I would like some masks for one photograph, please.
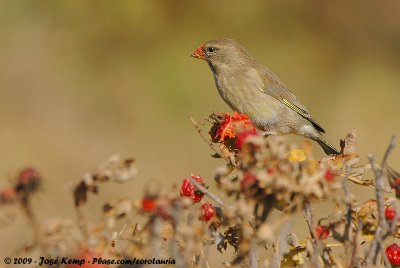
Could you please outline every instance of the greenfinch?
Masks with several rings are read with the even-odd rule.
[[[327,155],[335,155],[340,154],[338,150],[324,139],[322,135],[325,131],[311,116],[307,109],[300,101],[283,83],[280,79],[267,68],[255,60],[246,50],[246,49],[233,39],[222,38],[210,41],[199,47],[195,50],[191,56],[200,59],[205,60],[208,64],[213,74],[216,86],[220,95],[227,104],[235,111],[246,114],[253,122],[259,130],[263,131],[266,135],[293,134],[301,135],[317,142]]]

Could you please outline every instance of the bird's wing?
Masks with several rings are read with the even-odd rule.
[[[269,95],[275,98],[288,107],[310,122],[320,133],[325,133],[325,131],[311,116],[306,108],[295,95],[286,88],[284,84],[280,81],[278,77],[265,67],[261,66],[257,71],[262,78],[264,87],[261,89],[264,93]]]

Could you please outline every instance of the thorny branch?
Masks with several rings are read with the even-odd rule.
[[[292,222],[287,222],[289,223],[284,224],[280,231],[279,235],[277,239],[275,252],[272,258],[270,268],[276,268],[280,267],[280,264],[283,256],[288,250],[288,245],[292,246],[296,248],[299,246],[299,242],[297,237],[294,233],[290,233],[290,231],[293,226]]]
[[[313,249],[312,256],[312,262],[317,268],[321,267],[320,260],[319,262],[319,257],[321,246],[315,233],[314,230],[313,215],[310,202],[306,201],[304,204],[303,213],[303,217],[305,218],[309,231],[311,235]]]
[[[395,198],[385,199],[390,193],[384,191],[384,179],[388,174],[390,186],[398,191],[400,198],[400,173],[388,168],[387,161],[395,145],[395,138],[392,139],[380,166],[369,156],[369,164],[354,166],[361,159],[356,152],[356,130],[351,130],[342,143],[342,155],[326,157],[318,161],[313,158],[310,145],[305,144],[301,147],[288,143],[284,138],[271,136],[266,138],[258,134],[246,115],[236,113],[233,115],[214,115],[208,119],[212,126],[208,136],[203,128],[206,124],[198,124],[193,118],[189,117],[201,137],[226,163],[216,170],[214,180],[218,187],[215,193],[208,189],[210,181],[194,175],[184,179],[179,192],[175,186],[167,186],[155,191],[145,191],[142,197],[137,200],[112,200],[104,204],[102,208],[104,218],[98,222],[91,218],[89,224],[85,205],[90,195],[98,193],[99,184],[114,181],[123,183],[136,176],[137,171],[132,164],[132,159],[125,160],[114,157],[75,184],[73,195],[78,214],[78,221],[44,224],[37,218],[33,218],[33,208],[25,206],[26,212],[34,230],[37,251],[44,256],[69,255],[71,251],[91,256],[124,259],[135,258],[145,259],[152,257],[174,259],[172,265],[179,267],[213,267],[215,262],[209,253],[216,249],[224,260],[225,267],[258,267],[265,264],[274,267],[358,267],[376,265],[383,259],[385,266],[397,265],[396,260],[400,255],[390,255],[384,247],[387,238],[398,238],[399,207]],[[17,186],[0,192],[0,205],[7,205],[24,202],[24,196],[31,197],[40,181],[34,171],[28,169],[29,176],[19,176]],[[348,185],[354,181],[356,187],[371,187],[372,183],[362,178],[365,172],[372,167],[374,172],[376,197],[360,204]],[[292,228],[293,217],[302,210],[312,239],[294,235]],[[310,208],[318,202],[335,206],[325,215],[319,215]],[[394,208],[394,216],[388,220],[384,206]],[[43,230],[36,228],[43,225]],[[80,234],[76,238],[72,234]]]
[[[189,178],[192,184],[196,186],[195,187],[203,193],[208,196],[215,202],[220,206],[223,207],[225,206],[224,202],[221,199],[206,188],[192,178]]]
[[[385,212],[384,189],[384,182],[385,172],[387,165],[388,158],[390,154],[394,148],[396,144],[396,140],[395,136],[393,136],[383,158],[380,169],[376,164],[374,159],[371,154],[367,156],[371,164],[376,180],[376,196],[377,200],[378,220],[378,226],[376,230],[375,235],[368,252],[366,256],[366,264],[369,265],[372,263],[375,265],[379,251],[383,248],[382,243],[382,239],[387,228],[387,223],[385,217]],[[388,263],[383,253],[384,258],[386,265]]]

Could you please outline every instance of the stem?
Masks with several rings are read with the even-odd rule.
[[[40,225],[33,210],[31,202],[29,196],[24,196],[21,201],[23,209],[27,217],[28,221],[28,222],[31,226],[33,230],[33,241],[32,245],[27,248],[33,248],[41,245],[41,230]]]
[[[206,188],[192,178],[189,178],[190,182],[199,190],[204,194],[208,196],[211,199],[216,202],[219,206],[224,207],[225,205],[223,201],[216,195],[214,194]]]
[[[303,215],[307,223],[311,236],[313,248],[312,261],[314,263],[315,267],[320,268],[321,266],[319,259],[319,253],[321,249],[321,248],[320,244],[316,238],[316,237],[313,226],[313,217],[310,203],[308,200],[304,202]]]
[[[385,231],[388,225],[387,224],[384,213],[385,211],[384,204],[385,206],[383,193],[384,191],[384,180],[385,172],[387,165],[388,158],[390,154],[394,148],[396,144],[396,140],[395,136],[393,136],[383,158],[382,163],[380,169],[376,164],[374,159],[370,153],[368,156],[368,158],[371,164],[373,171],[375,175],[376,185],[376,192],[378,215],[378,226],[375,235],[374,239],[367,253],[366,258],[366,266],[371,265],[371,261],[375,266],[377,257],[382,247],[382,242]]]

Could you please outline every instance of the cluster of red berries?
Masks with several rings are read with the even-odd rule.
[[[204,197],[204,193],[198,189],[196,187],[192,182],[190,179],[186,178],[182,181],[182,185],[180,191],[180,195],[183,197],[189,197],[192,201],[194,203],[199,203],[202,199]],[[207,202],[201,205],[201,211],[199,219],[203,221],[210,221],[216,215],[216,211],[214,207],[211,202]],[[192,179],[201,185],[205,187],[205,184],[200,176],[191,175],[191,179]]]
[[[6,204],[13,203],[17,201],[22,198],[26,198],[30,194],[34,193],[39,189],[42,182],[42,177],[34,168],[28,167],[29,168],[22,169],[17,177],[16,184],[15,182],[14,186],[3,189],[0,193],[0,204]]]
[[[385,252],[388,259],[392,266],[400,266],[400,247],[397,243],[393,243],[386,248]],[[390,186],[395,190],[396,196],[396,197],[400,197],[400,177],[398,173],[390,169],[388,174]],[[396,215],[396,210],[392,207],[386,207],[385,212],[385,217],[388,222],[392,222],[395,219]]]
[[[228,114],[224,114],[224,120],[219,126],[215,137],[219,137],[219,141],[222,142],[227,138],[234,138],[238,136],[238,134],[244,133],[246,132],[254,134],[256,133],[256,129],[252,122],[248,117],[246,114],[242,114],[235,112],[233,116],[232,116]]]
[[[160,217],[164,219],[169,219],[172,217],[171,212],[171,208],[173,201],[166,198],[161,198],[156,195],[151,195],[147,194],[142,198],[141,203],[141,208],[144,213],[153,213]],[[192,175],[191,174],[190,178],[183,179],[181,188],[180,189],[180,193],[181,197],[186,197],[190,198],[193,203],[200,203],[204,196],[204,193],[195,187],[191,180],[193,180],[202,186],[206,188],[205,184],[200,176]],[[205,202],[207,203],[202,204],[200,208],[201,209],[199,219],[203,221],[209,221],[216,216],[216,210],[214,206],[209,202]]]
[[[393,243],[386,248],[385,252],[387,256],[388,259],[393,266],[400,266],[400,247],[395,243]],[[396,210],[392,207],[386,207],[385,212],[385,217],[388,222],[392,222],[395,219],[396,215]]]
[[[217,128],[215,134],[215,138],[218,142],[222,143],[227,141],[231,143],[237,150],[242,150],[244,144],[247,138],[251,136],[256,136],[257,134],[256,128],[252,122],[246,114],[242,114],[235,112],[233,115],[223,114],[222,121],[223,122],[219,121],[216,126]]]

